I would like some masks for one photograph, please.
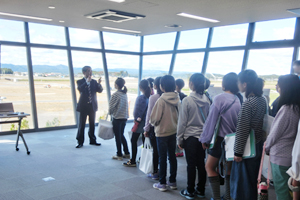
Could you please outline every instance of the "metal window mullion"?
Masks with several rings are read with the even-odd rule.
[[[169,70],[169,75],[172,75],[173,74],[174,66],[176,58],[177,51],[180,38],[180,33],[182,32],[178,31],[176,35],[176,37],[173,50],[172,55],[172,57]]]
[[[28,22],[24,22],[24,27],[26,46],[27,60],[28,74],[29,86],[31,102],[31,109],[33,120],[34,129],[37,130],[38,130],[37,107],[35,94],[34,83],[33,70],[32,59],[30,43],[29,28]]]
[[[205,53],[204,55],[202,69],[201,73],[204,75],[206,74],[207,67],[209,55],[209,50],[210,48],[213,35],[213,28],[210,28],[209,31],[207,40]]]
[[[106,86],[107,95],[108,105],[111,97],[111,96],[109,80],[109,76],[108,72],[106,56],[104,40],[103,33],[101,30],[99,33],[101,45],[102,47],[102,53],[103,69],[105,78],[105,82]]]
[[[255,28],[255,23],[249,23],[247,35],[246,44],[244,52],[244,54],[241,70],[242,71],[246,70],[247,68],[248,61],[249,55],[250,46],[251,46],[253,40]]]
[[[295,44],[293,54],[291,68],[290,72],[293,73],[294,73],[293,68],[293,62],[298,59],[300,44],[300,18],[299,16],[296,20],[296,22],[294,34],[294,42]]]
[[[76,110],[77,104],[76,96],[75,81],[73,66],[72,57],[70,41],[69,31],[68,27],[65,27],[65,36],[67,47],[67,55],[68,59],[69,73],[70,81],[71,91],[73,107],[74,116],[76,125],[78,126],[78,118],[79,116]]]
[[[144,36],[140,36],[140,48],[139,63],[139,73],[138,82],[139,84],[142,79],[143,73],[143,56],[144,40]],[[140,95],[140,90],[138,86],[138,95]]]

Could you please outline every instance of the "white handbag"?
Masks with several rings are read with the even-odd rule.
[[[149,137],[146,137],[145,140],[144,144],[144,148],[142,148],[141,155],[140,163],[139,165],[139,169],[146,174],[153,173],[153,150],[150,141]]]
[[[110,121],[100,119],[99,121],[98,128],[98,136],[104,140],[108,140],[114,138],[114,134],[112,122]]]

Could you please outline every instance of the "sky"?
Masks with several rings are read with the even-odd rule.
[[[251,50],[249,55],[248,68],[256,70],[259,75],[276,74],[280,75],[289,73],[292,59],[293,48],[282,48],[278,49]],[[257,22],[253,42],[278,40],[292,39],[293,37],[296,18],[261,22]],[[225,74],[230,72],[234,72],[238,73],[241,69],[244,51],[227,51],[225,52],[210,52],[207,69],[207,73],[214,73]],[[245,45],[248,28],[248,24],[240,24],[231,26],[215,27],[214,31],[211,46],[216,47]],[[30,39],[31,43],[66,45],[65,38],[64,27],[46,25],[34,23],[29,23]],[[105,49],[139,52],[140,44],[140,37],[114,33],[104,32]],[[32,60],[34,65],[68,65],[66,50],[59,50],[36,48],[32,48]],[[69,28],[71,46],[95,48],[101,48],[100,40],[98,31]],[[174,47],[176,32],[162,34],[152,35],[144,37],[144,52],[172,50]],[[175,63],[174,72],[197,72],[201,71],[203,61],[204,53],[188,53],[183,54],[177,54]],[[178,49],[184,49],[205,48],[209,28],[201,29],[181,32]],[[25,41],[24,34],[23,22],[6,20],[0,19],[0,40],[23,42]],[[103,68],[101,53],[90,52],[72,51],[73,63],[74,67],[81,67],[85,65],[89,65],[93,68]],[[119,68],[139,69],[139,56],[114,54],[110,53],[107,56],[108,69]],[[26,65],[26,52],[24,47],[11,47],[2,45],[1,50],[1,62],[7,64]],[[169,68],[172,56],[171,54],[162,55],[144,56],[143,61],[143,68],[149,70],[158,70],[169,71]]]

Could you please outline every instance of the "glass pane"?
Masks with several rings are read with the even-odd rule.
[[[175,41],[176,33],[177,32],[173,32],[171,33],[159,34],[155,35],[145,36],[144,39],[144,52],[156,51],[173,50]]]
[[[114,87],[114,83],[117,77],[124,77],[126,83],[125,86],[127,87],[128,91],[127,96],[128,94],[129,112],[130,118],[133,119],[133,111],[138,90],[138,85],[139,63],[139,56],[130,55],[110,54],[106,54],[107,58],[107,61],[109,76],[110,85],[111,89],[111,93],[114,93],[116,91]]]
[[[256,22],[255,27],[254,39],[252,40],[255,42],[261,41],[265,41],[282,40],[293,39],[295,26],[296,20],[296,18],[288,18],[290,19],[285,19],[268,21],[260,22]]]
[[[100,41],[100,36],[98,31],[88,30],[85,29],[69,28],[70,40],[71,46],[82,47],[92,48],[96,48],[100,49],[101,48]]]
[[[151,77],[154,78],[160,76],[167,75],[169,72],[172,54],[166,54],[164,55],[155,55],[143,56],[143,78],[147,78]]]
[[[174,67],[173,75],[176,79],[179,78],[184,80],[185,84],[185,86],[182,91],[187,95],[191,94],[190,93],[189,84],[188,85],[190,76],[194,73],[201,73],[202,69],[204,54],[205,53],[186,53],[188,54],[183,53],[182,54],[178,54],[176,55],[176,59]]]
[[[93,71],[93,79],[97,80],[101,77],[102,81],[101,84],[103,88],[103,89],[102,93],[97,93],[98,110],[96,113],[96,122],[98,122],[99,118],[104,119],[106,119],[106,116],[108,112],[108,106],[106,88],[105,82],[105,78],[103,68],[102,53],[90,52],[76,51],[72,51],[73,66],[74,70],[75,82],[76,89],[77,87],[77,80],[81,79],[83,78],[82,69],[85,66],[91,66]],[[80,93],[77,89],[76,92],[77,102],[79,101]],[[88,123],[88,120],[85,122]]]
[[[209,29],[197,29],[199,30],[183,31],[181,32],[180,37],[178,49],[190,49],[201,48],[205,48],[206,46],[206,45],[208,34]]]
[[[293,48],[281,48],[277,49],[268,49],[254,50],[250,50],[248,62],[248,69],[254,69],[258,75],[265,80],[265,89],[270,89],[270,105],[279,95],[276,90],[276,86],[278,78],[281,75],[289,74],[291,69],[291,65],[293,52]]]
[[[222,80],[223,76],[227,74],[227,73],[234,72],[238,74],[241,71],[244,52],[245,51],[238,50],[240,51],[234,51],[214,52],[210,52],[209,55],[208,63],[206,72],[206,76],[211,82],[211,87],[208,89],[211,95],[213,99],[215,95],[216,95],[223,92],[222,89]]]
[[[32,48],[32,57],[34,77],[35,91],[37,107],[38,121],[39,128],[69,125],[75,125],[74,116],[73,105],[72,101],[70,83],[69,74],[69,70],[67,58],[67,52],[64,50],[57,50],[36,48]]]
[[[33,43],[43,44],[62,45],[66,45],[64,27],[58,26],[47,25],[35,23],[29,23],[30,42]]]
[[[107,32],[103,32],[103,35],[106,49],[117,50],[130,51],[139,52],[140,50],[140,37],[136,36],[121,34],[111,33]]]
[[[218,27],[214,28],[213,32],[213,36],[212,40],[211,47],[215,47],[232,46],[236,46],[245,45],[247,36],[248,28],[248,24],[239,24],[237,25],[226,26]]]
[[[24,22],[0,19],[0,40],[7,41],[21,42],[25,42],[24,23]]]
[[[31,106],[29,85],[28,76],[27,60],[26,55],[26,51],[25,47],[21,47],[1,46],[1,66],[0,89],[0,102],[13,102],[14,112],[24,112],[30,114],[30,116],[22,120],[22,129],[33,129],[33,121],[31,113]],[[16,130],[18,124],[4,124],[0,126],[0,131],[5,131]]]

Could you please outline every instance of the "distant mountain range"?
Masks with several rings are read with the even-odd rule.
[[[69,70],[68,66],[62,65],[51,66],[47,65],[33,65],[33,72],[36,73],[60,73],[64,75],[65,75],[69,74]],[[159,70],[143,70],[143,77],[153,77],[162,76],[168,74],[168,72],[167,71]],[[13,70],[15,72],[27,72],[27,65],[21,65],[5,64],[1,64],[1,68],[9,68]],[[127,71],[130,77],[138,77],[139,70],[137,69],[113,68],[115,69],[109,69],[109,73],[113,73],[123,71]],[[188,79],[192,74],[197,72],[178,72],[174,71],[173,76],[176,78],[186,78]],[[210,79],[218,79],[223,78],[224,75],[220,74],[212,74],[208,73],[207,72],[206,77]],[[273,75],[265,75],[259,76],[265,79],[277,79],[280,75],[276,75],[272,74]],[[75,75],[83,73],[82,72],[82,68],[74,68],[74,73]],[[93,71],[103,72],[102,71],[104,70],[100,68],[94,68]]]

